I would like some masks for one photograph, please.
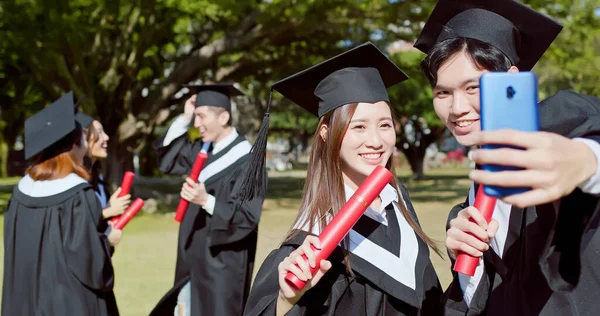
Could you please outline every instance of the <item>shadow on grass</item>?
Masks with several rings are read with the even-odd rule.
[[[467,196],[470,183],[464,175],[434,175],[418,181],[412,180],[408,178],[399,178],[400,183],[404,184],[408,188],[412,202],[450,202],[463,197]],[[303,187],[305,179],[294,177],[280,177],[278,178],[269,178],[269,184],[267,198],[275,200],[286,199],[300,199],[302,194]]]
[[[409,191],[412,202],[451,202],[457,199],[466,198],[468,192],[469,184],[458,183],[455,181],[431,181],[428,183],[414,183],[406,185]]]
[[[412,202],[449,202],[466,197],[470,183],[465,174],[456,173],[426,175],[424,180],[414,180],[407,176],[400,176],[398,181],[408,187]],[[132,196],[144,199],[154,198],[157,203],[156,213],[164,213],[173,212],[179,203],[179,193],[184,180],[178,177],[146,178],[137,177],[134,182],[132,190]],[[291,204],[299,203],[305,180],[304,176],[278,176],[269,178],[267,195],[267,199],[274,201],[277,206],[284,207]],[[17,181],[12,180],[0,184],[0,213],[4,212],[8,200]]]
[[[410,176],[400,176],[398,177],[403,183],[408,182],[417,182],[438,181],[455,181],[467,179],[467,175],[459,174],[442,174],[438,175],[425,175],[423,180],[415,180]]]
[[[281,199],[300,199],[302,195],[302,192],[305,180],[304,178],[294,177],[279,177],[275,178],[269,178],[268,183],[267,198],[276,200]]]

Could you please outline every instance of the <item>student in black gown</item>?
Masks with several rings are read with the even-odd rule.
[[[284,281],[285,273],[291,272],[304,281],[311,275],[307,265],[316,266],[310,244],[320,247],[317,236],[377,164],[393,171],[392,158],[396,138],[392,110],[386,88],[408,79],[406,75],[371,43],[366,43],[274,84],[272,88],[320,118],[318,127],[313,137],[310,161],[299,214],[289,234],[279,249],[273,250],[264,261],[254,281],[244,315],[439,315],[440,283],[429,258],[429,247],[437,248],[421,229],[406,189],[395,178],[387,185],[349,233],[346,246],[339,246],[329,258],[321,261],[319,270],[302,291],[295,290]],[[310,264],[301,260],[304,253],[310,260]],[[252,159],[260,159],[260,154]]]
[[[467,200],[453,208],[448,219],[446,243],[451,259],[461,250],[475,256],[483,256],[473,277],[454,273],[454,279],[445,294],[445,313],[451,315],[468,314],[511,315],[588,314],[597,309],[598,304],[594,300],[600,293],[599,271],[593,267],[598,248],[592,241],[590,248],[585,239],[599,239],[593,235],[597,226],[590,217],[597,213],[598,198],[592,195],[600,193],[598,169],[600,121],[600,99],[564,90],[541,102],[539,106],[541,129],[547,133],[524,133],[509,131],[479,133],[479,77],[485,72],[530,70],[561,30],[562,26],[516,1],[439,1],[415,46],[429,55],[421,65],[434,88],[434,108],[461,145],[470,146],[491,143],[503,143],[528,149],[524,151],[512,149],[473,151],[473,160],[480,165],[489,163],[524,167],[529,170],[490,174],[475,170],[470,177],[478,183],[512,186],[534,187],[531,192],[508,197],[497,202],[492,221],[488,226],[472,204],[479,184],[471,186]],[[565,278],[572,282],[570,289],[561,288],[560,282]],[[479,224],[468,222],[471,218]]]
[[[25,121],[25,157],[33,162],[15,188],[8,205],[4,220],[4,269],[2,299],[2,315],[85,315],[98,316],[119,315],[113,292],[114,276],[111,261],[111,248],[121,240],[121,231],[114,228],[108,236],[97,232],[97,225],[101,217],[101,208],[92,188],[87,180],[87,173],[82,165],[82,160],[88,148],[82,128],[75,120],[73,97],[70,93]]]
[[[88,145],[88,151],[84,160],[84,166],[87,168],[90,175],[90,182],[100,202],[102,209],[103,219],[106,223],[113,217],[123,214],[129,206],[131,202],[131,195],[129,194],[121,197],[117,197],[121,191],[120,186],[111,196],[109,188],[109,184],[103,178],[101,166],[101,161],[107,158],[107,150],[109,137],[104,131],[103,126],[99,121],[81,111],[76,114],[76,119],[81,125],[84,128]]]
[[[190,203],[179,230],[178,252],[174,287],[167,293],[153,310],[151,315],[188,315],[241,315],[249,291],[257,240],[257,229],[262,207],[262,198],[244,202],[237,197],[242,178],[247,169],[251,145],[231,124],[231,96],[243,94],[231,84],[220,84],[187,86],[197,93],[186,101],[183,115],[176,118],[164,135],[154,143],[160,170],[168,174],[189,174],[199,151],[204,147],[208,149],[208,156],[198,180],[187,178],[180,195]],[[201,133],[201,139],[190,141],[187,133],[191,120]]]

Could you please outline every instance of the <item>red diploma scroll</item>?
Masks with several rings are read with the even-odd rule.
[[[208,146],[205,144],[211,144],[206,142],[202,149],[197,155],[191,172],[189,177],[193,180],[197,181],[206,159],[208,158],[207,152]],[[189,205],[189,202],[181,197],[175,216],[175,220],[180,223],[183,219]]]
[[[129,194],[135,175],[133,172],[127,171],[124,175],[121,186],[121,190],[117,197],[121,197],[126,195]],[[121,217],[122,216],[116,216],[111,219],[111,220],[115,222],[115,223],[119,221]]]
[[[357,190],[334,217],[321,233],[319,237],[321,244],[321,249],[319,250],[311,246],[316,256],[316,266],[310,270],[313,276],[318,270],[320,261],[328,258],[328,257],[356,223],[369,206],[393,177],[390,171],[383,167],[377,166],[374,170],[364,181]],[[289,284],[299,290],[303,288],[306,282],[299,279],[292,272],[288,272],[285,278]],[[302,255],[306,261],[306,255]]]
[[[119,197],[125,196],[125,195],[129,194],[135,175],[133,172],[127,171],[124,175],[121,186],[121,191],[118,196]]]
[[[480,184],[473,206],[479,211],[488,224],[491,220],[495,207],[496,202],[496,198],[486,195],[483,190],[484,186]],[[459,273],[464,274],[469,276],[473,276],[474,274],[480,258],[471,256],[462,252],[458,254],[453,270]],[[475,222],[475,221],[471,219],[471,222]]]
[[[137,198],[129,207],[120,217],[120,219],[112,226],[116,229],[122,230],[133,217],[134,216],[139,212],[144,205],[144,201],[140,198]]]

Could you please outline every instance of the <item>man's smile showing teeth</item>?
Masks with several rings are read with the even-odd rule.
[[[458,126],[461,127],[465,127],[470,125],[474,123],[476,121],[474,120],[463,120],[465,121],[461,121],[454,123]]]

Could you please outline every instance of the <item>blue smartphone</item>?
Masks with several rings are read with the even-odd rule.
[[[528,132],[534,132],[539,130],[537,78],[535,74],[531,72],[492,72],[483,74],[480,78],[480,113],[481,127],[483,131],[489,131],[503,129],[510,129]],[[528,191],[532,188],[514,187],[501,187],[484,185],[484,191],[487,195],[499,198]],[[509,170],[518,170],[522,168],[494,165],[483,165],[482,169],[487,171],[494,172]],[[512,146],[500,145],[483,145],[484,150]]]

